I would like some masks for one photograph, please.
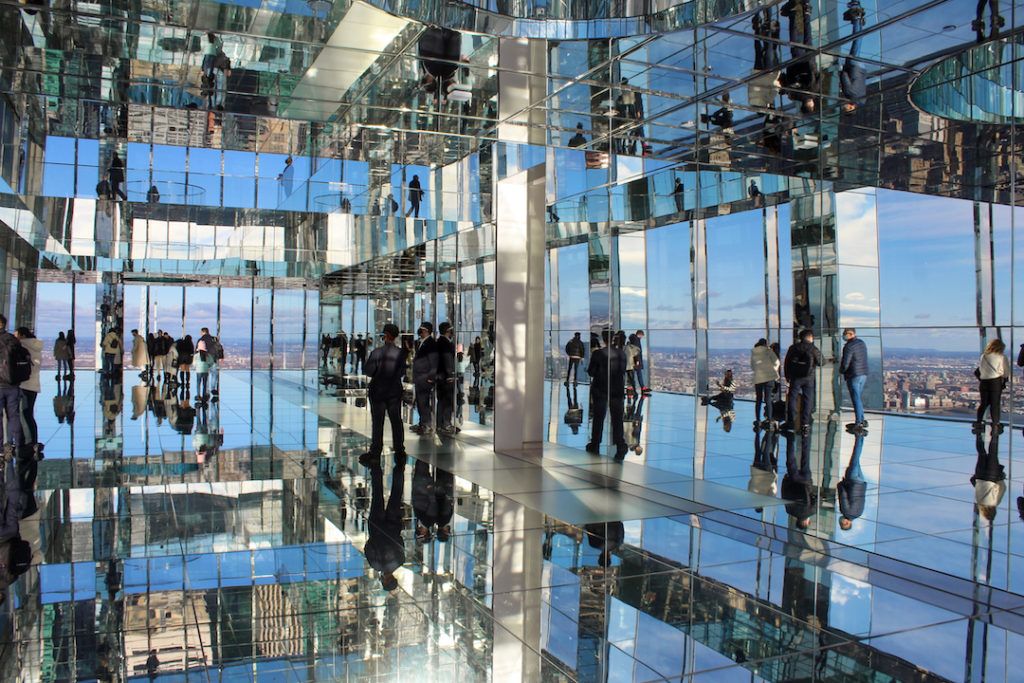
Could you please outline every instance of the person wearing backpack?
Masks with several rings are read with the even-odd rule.
[[[27,327],[20,327],[16,330],[15,335],[23,347],[28,350],[31,360],[31,368],[29,378],[22,382],[20,386],[22,397],[21,414],[28,433],[23,435],[22,441],[27,444],[38,444],[38,428],[34,415],[34,408],[37,396],[40,391],[40,373],[43,344],[41,340],[37,339]]]
[[[368,390],[372,420],[372,433],[370,450],[360,458],[360,463],[366,466],[380,466],[380,460],[383,449],[383,437],[385,416],[390,422],[392,435],[392,444],[397,462],[405,457],[404,436],[404,427],[401,414],[404,376],[406,369],[405,353],[394,343],[400,333],[396,325],[390,323],[383,326],[384,344],[373,350],[365,364],[364,372],[370,378]]]
[[[784,363],[784,374],[789,386],[789,392],[787,398],[787,429],[791,431],[796,423],[797,402],[802,396],[803,400],[800,423],[803,436],[810,435],[810,427],[815,406],[816,390],[816,369],[823,365],[823,356],[814,344],[814,335],[812,329],[806,329],[801,332],[800,341],[790,347],[787,352]]]
[[[24,348],[16,338],[6,330],[7,318],[0,314],[0,408],[5,414],[7,433],[4,442],[4,456],[13,456],[15,446],[21,443],[23,437],[21,419],[21,390],[19,386],[22,380],[14,375],[19,371],[14,365],[24,352]]]
[[[115,328],[107,332],[102,341],[103,359],[103,369],[102,371],[105,376],[110,377],[114,374],[116,367],[121,365],[120,358],[123,353],[121,339]]]

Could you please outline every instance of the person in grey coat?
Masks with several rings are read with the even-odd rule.
[[[417,343],[413,364],[413,380],[415,392],[417,411],[419,418],[418,424],[411,428],[418,434],[429,434],[432,430],[431,422],[432,418],[434,390],[438,367],[437,343],[433,336],[433,327],[431,323],[424,321],[419,328],[418,333],[420,338]]]

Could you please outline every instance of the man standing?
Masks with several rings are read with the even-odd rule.
[[[802,396],[803,400],[800,423],[802,435],[806,436],[810,434],[810,426],[815,406],[816,386],[815,370],[823,364],[822,354],[814,345],[814,337],[812,329],[804,329],[800,336],[801,340],[788,349],[784,363],[784,374],[789,386],[787,401],[787,430],[791,431],[795,425],[797,402]]]
[[[18,339],[6,330],[7,318],[0,314],[0,409],[5,413],[7,433],[4,442],[4,456],[13,456],[13,448],[17,447],[22,441],[21,404],[21,391],[17,383],[13,381],[10,361],[13,349],[21,344]]]
[[[675,183],[673,191],[673,196],[675,203],[676,211],[681,213],[684,209],[684,186],[681,179],[677,177],[675,179]]]
[[[453,341],[453,328],[450,322],[444,322],[439,325],[440,336],[436,340],[437,360],[437,376],[436,380],[437,402],[437,433],[452,434],[457,431],[453,423],[453,417],[457,376],[456,361],[456,348]]]
[[[568,368],[564,385],[569,387],[569,379],[571,374],[573,386],[577,384],[578,368],[585,351],[583,343],[581,339],[581,333],[576,332],[573,338],[566,344],[565,351],[568,357]]]
[[[421,185],[417,175],[413,175],[413,177],[409,184],[409,199],[413,216],[418,218],[419,214],[420,204],[422,200],[424,192],[421,187]]]
[[[609,345],[611,338],[610,332],[606,329],[602,334],[605,347],[592,351],[587,371],[591,379],[592,417],[592,430],[590,443],[585,446],[588,453],[599,454],[606,412],[611,409],[612,440],[616,447],[615,460],[622,461],[629,449],[625,441],[623,420],[624,406],[626,357],[622,347],[622,339],[617,336],[613,344]]]
[[[845,379],[851,398],[855,413],[855,422],[846,425],[847,429],[853,431],[866,431],[869,422],[865,419],[861,395],[868,375],[868,363],[867,348],[865,342],[857,337],[855,328],[846,328],[843,333],[845,341],[839,370]]]
[[[645,381],[642,343],[645,333],[641,330],[637,330],[630,340],[630,343],[635,346],[633,370],[642,395],[649,396],[651,392]]]
[[[292,157],[288,156],[285,161],[285,166],[281,173],[276,177],[280,183],[283,194],[283,199],[287,199],[292,193],[294,178],[294,170]]]
[[[353,366],[353,374],[360,374],[363,365],[366,357],[366,342],[362,334],[357,334],[357,338],[352,342]]]
[[[413,362],[413,378],[418,417],[419,421],[412,429],[419,434],[427,434],[431,432],[432,405],[434,386],[438,368],[437,345],[432,335],[433,328],[431,323],[424,321],[418,331],[419,337]]]
[[[393,448],[395,452],[396,461],[405,456],[404,435],[401,412],[403,387],[402,382],[406,369],[405,353],[394,343],[400,333],[397,326],[389,323],[383,326],[384,344],[374,350],[370,355],[364,367],[365,373],[370,379],[368,390],[372,420],[372,436],[370,451],[360,458],[360,463],[367,466],[379,466],[383,447],[384,420],[388,417],[391,427]]]

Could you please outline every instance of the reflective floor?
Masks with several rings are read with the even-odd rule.
[[[368,445],[368,415],[356,396],[318,398],[315,373],[222,373],[220,401],[196,408],[192,397],[130,386],[109,386],[82,372],[69,399],[68,384],[45,377],[36,415],[47,458],[40,462],[35,497],[40,510],[22,520],[19,534],[31,550],[31,567],[18,561],[26,549],[16,540],[7,543],[0,680],[257,680],[846,681],[1017,681],[1024,629],[1021,521],[1015,506],[1022,482],[1010,474],[993,516],[977,513],[971,481],[979,455],[968,425],[873,415],[870,433],[859,445],[859,466],[867,485],[863,512],[845,531],[835,486],[847,477],[858,440],[832,423],[817,425],[809,439],[835,443],[802,464],[803,442],[751,430],[752,406],[737,401],[735,422],[728,433],[689,396],[657,394],[644,401],[641,433],[624,464],[583,452],[586,418],[574,435],[564,387],[551,387],[549,444],[539,453],[493,454],[487,425],[467,420],[457,438],[408,436],[409,460],[368,469],[357,462]],[[1008,431],[995,441],[1007,451],[1023,438]],[[787,474],[813,495],[797,499]],[[980,442],[987,458],[993,443],[987,433]],[[576,397],[586,409],[585,385]]]

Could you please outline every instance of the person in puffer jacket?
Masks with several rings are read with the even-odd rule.
[[[866,380],[869,373],[867,347],[864,341],[856,336],[856,330],[852,328],[846,328],[843,333],[845,343],[839,370],[846,382],[855,411],[855,422],[846,425],[847,429],[854,431],[867,431],[868,423],[864,416],[863,404],[861,397]]]
[[[751,351],[750,363],[756,392],[754,425],[758,426],[762,423],[761,412],[761,407],[764,403],[765,409],[763,420],[772,420],[772,413],[773,390],[779,380],[781,363],[779,357],[771,350],[766,339],[761,337]]]

